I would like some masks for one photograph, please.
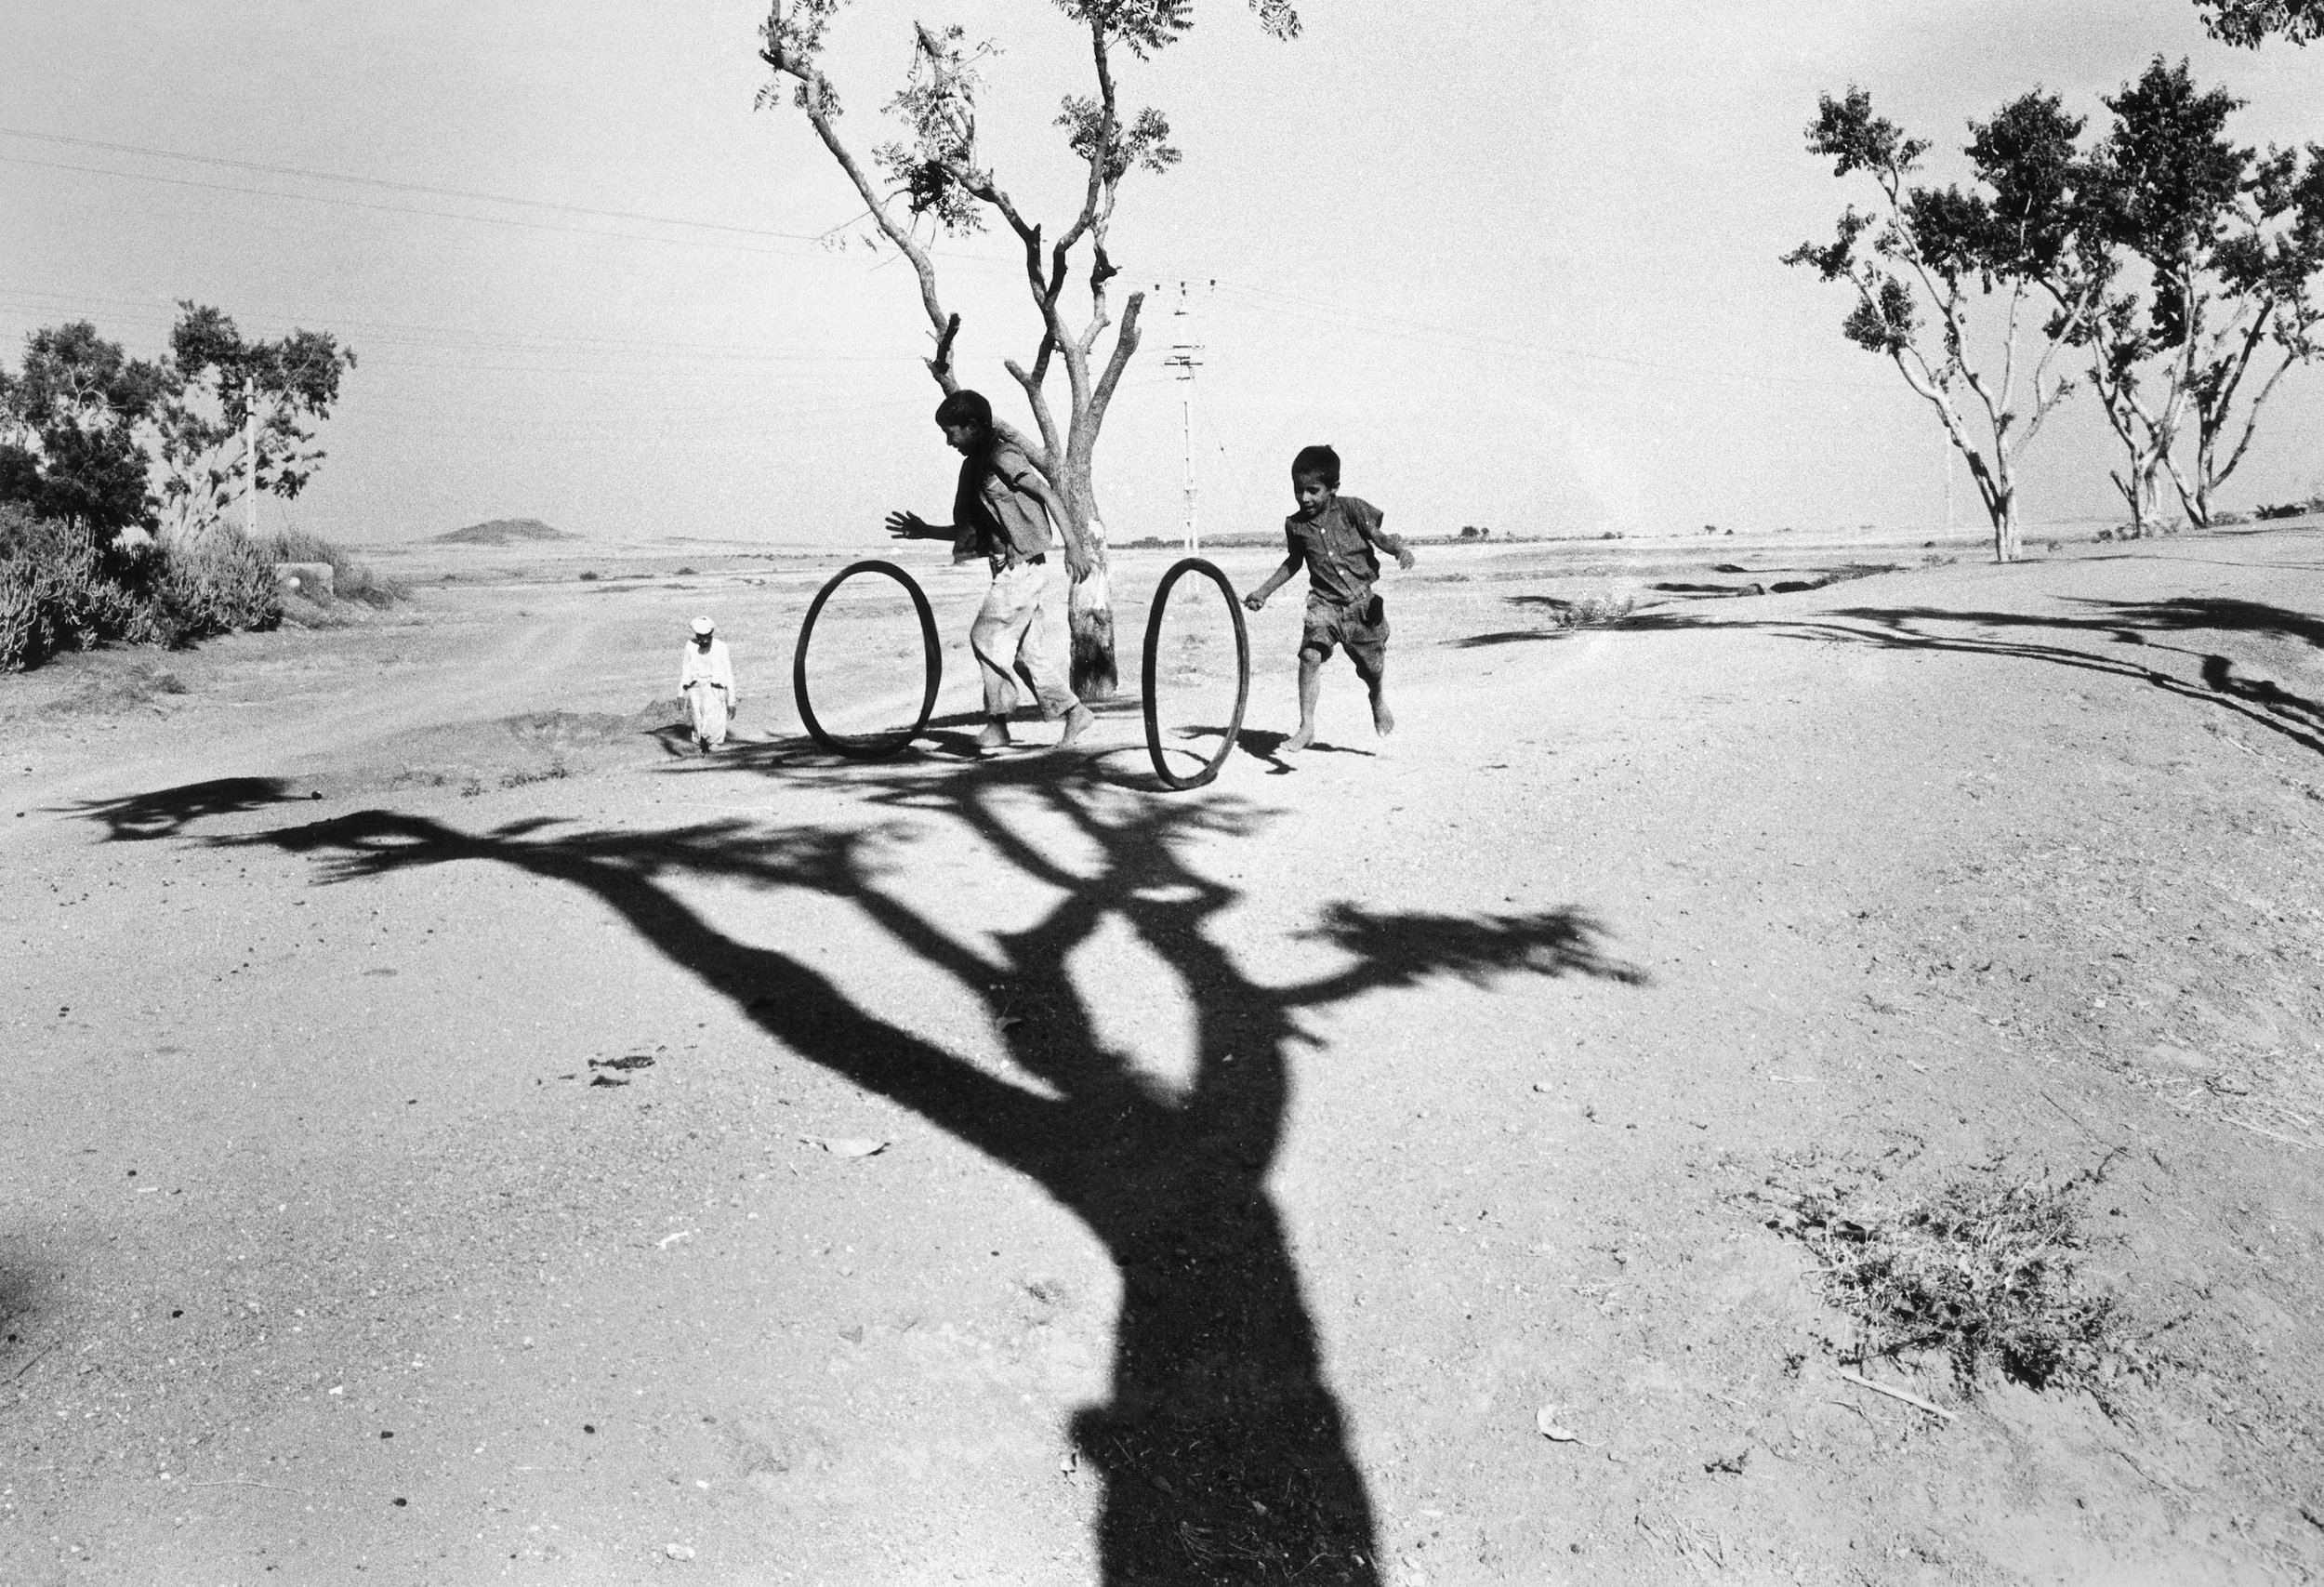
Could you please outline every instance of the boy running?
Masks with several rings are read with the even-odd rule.
[[[997,749],[1011,743],[1009,720],[1019,700],[1016,672],[1021,666],[1045,718],[1065,722],[1057,747],[1070,747],[1093,724],[1095,715],[1072,694],[1066,674],[1063,607],[1050,601],[1047,558],[1053,532],[1062,539],[1069,577],[1076,583],[1091,571],[1062,503],[1022,450],[997,433],[988,400],[976,391],[962,389],[944,397],[934,416],[947,443],[964,456],[955,496],[953,524],[933,526],[908,510],[891,512],[885,525],[896,538],[952,539],[956,562],[983,554],[991,567],[993,582],[970,632],[983,681],[987,721],[977,741],[981,749]]]
[[[1305,749],[1314,742],[1321,671],[1336,645],[1343,645],[1368,692],[1376,732],[1384,736],[1393,731],[1395,720],[1384,697],[1384,652],[1389,630],[1381,599],[1372,591],[1380,571],[1374,547],[1392,552],[1402,569],[1413,568],[1416,559],[1403,541],[1382,530],[1382,512],[1356,497],[1338,496],[1341,460],[1328,445],[1304,446],[1293,460],[1292,478],[1301,511],[1286,520],[1287,557],[1270,577],[1244,599],[1254,613],[1303,565],[1308,572],[1310,588],[1299,658],[1300,727],[1283,747],[1287,752]]]

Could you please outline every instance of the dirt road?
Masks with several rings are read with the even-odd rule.
[[[1560,628],[1572,586],[1523,560],[1435,560],[1390,585],[1399,733],[1373,740],[1351,674],[1329,678],[1320,749],[1286,758],[1295,605],[1254,618],[1261,662],[1243,753],[1201,794],[1150,792],[1131,715],[1108,715],[1094,756],[966,759],[957,724],[899,761],[844,765],[801,743],[782,694],[790,626],[825,569],[622,587],[463,585],[357,628],[244,638],[165,661],[184,693],[136,681],[126,655],[0,682],[0,913],[13,1096],[0,1145],[0,1580],[31,1582],[2278,1582],[2324,1574],[2318,1255],[2324,1249],[2324,532],[2300,524],[1999,566],[1931,566],[1782,595],[1648,603],[1618,628]],[[1767,1218],[1771,1195],[2081,1178],[2087,1285],[2119,1298],[2154,1369],[2107,1395],[1957,1382],[1938,1356],[1865,1369],[1950,1421],[1840,1377],[1854,1328]],[[651,732],[673,678],[678,615],[710,602],[737,643],[749,743],[706,761]],[[930,571],[950,641],[975,581]],[[953,652],[945,714],[973,688]]]

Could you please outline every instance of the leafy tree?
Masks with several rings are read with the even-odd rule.
[[[2059,352],[2080,338],[2100,298],[2086,281],[2076,295],[2053,302],[2040,328],[2030,381],[2019,388],[2021,345],[2036,292],[2074,279],[2064,266],[2076,250],[2083,222],[2077,143],[2083,123],[2039,90],[2013,100],[1987,124],[1973,124],[1965,151],[1983,192],[1917,185],[1911,180],[1930,145],[1873,112],[1868,92],[1852,86],[1842,99],[1825,95],[1805,134],[1810,153],[1833,158],[1836,178],[1863,173],[1880,194],[1876,215],[1844,209],[1832,244],[1802,243],[1783,262],[1813,269],[1825,281],[1847,283],[1857,300],[1841,327],[1850,341],[1893,363],[1912,390],[1928,403],[1966,463],[1992,524],[1996,560],[2014,561],[2022,549],[2016,461],[2052,410],[2076,389],[2072,377],[2051,370]],[[1999,295],[2003,311],[1998,331],[1998,370],[1979,362],[1973,304]]]
[[[2271,150],[2255,168],[2247,191],[2250,225],[2220,247],[2216,258],[2225,311],[2192,383],[2198,440],[2191,489],[2187,475],[2174,467],[2171,476],[2192,522],[2208,526],[2212,522],[2214,490],[2237,469],[2251,443],[2262,407],[2291,367],[2315,361],[2319,351],[2318,327],[2324,317],[2314,292],[2324,265],[2324,145],[2309,144],[2304,152]],[[2238,414],[2237,399],[2255,362],[2267,371]]]
[[[2172,67],[2158,57],[2138,81],[2105,101],[2115,122],[2090,162],[2087,184],[2093,239],[2149,272],[2148,288],[2112,294],[2092,325],[2094,384],[2132,465],[2115,479],[2133,510],[2133,533],[2143,533],[2152,510],[2156,472],[2168,474],[2191,522],[2209,525],[2214,489],[2233,473],[2249,449],[2261,409],[2290,368],[2317,356],[2319,310],[2311,284],[2324,263],[2324,151],[2271,151],[2265,159],[2226,137],[2226,122],[2242,102],[2223,88],[2198,90],[2185,60]],[[2190,419],[2196,445],[2192,469],[2181,464],[2176,444]],[[2266,371],[2254,388],[2245,384],[2256,363]]]
[[[2230,44],[2254,48],[2269,37],[2279,35],[2297,45],[2324,35],[2324,0],[2199,0],[2206,26],[2213,36]]]
[[[0,368],[0,501],[19,501],[40,517],[58,520],[103,540],[126,528],[151,524],[154,505],[148,490],[151,458],[141,432],[175,391],[175,373],[167,364],[128,358],[119,344],[100,338],[91,322],[82,321],[33,332],[28,338],[22,367],[13,377]]]
[[[1054,124],[1086,173],[1077,206],[1060,231],[1046,231],[985,159],[977,126],[982,66],[996,51],[991,43],[970,44],[958,26],[940,30],[916,23],[908,79],[885,107],[907,135],[873,149],[871,167],[841,137],[839,96],[821,65],[829,29],[847,0],[773,0],[761,31],[761,57],[774,74],[758,99],[761,108],[787,101],[802,112],[861,200],[877,234],[911,262],[935,344],[926,367],[944,393],[959,389],[954,355],[961,319],[944,309],[929,245],[936,234],[977,231],[997,216],[1021,245],[1025,284],[1039,332],[1030,364],[1004,362],[1029,406],[1038,439],[1002,426],[1064,501],[1067,561],[1075,575],[1070,602],[1074,687],[1086,698],[1107,698],[1116,684],[1105,533],[1096,510],[1093,456],[1107,408],[1138,342],[1142,293],[1129,294],[1116,321],[1109,285],[1120,271],[1107,245],[1121,184],[1134,170],[1160,176],[1181,159],[1163,112],[1150,107],[1127,115],[1119,103],[1116,70],[1125,58],[1143,62],[1184,35],[1193,24],[1191,0],[1053,0],[1069,22],[1087,35],[1091,74],[1088,92],[1063,94]],[[1297,36],[1300,22],[1288,0],[1249,0],[1265,32],[1280,40]],[[1063,303],[1077,273],[1089,306],[1077,324]],[[1050,399],[1050,375],[1061,364],[1067,385],[1063,425]]]
[[[2127,460],[2112,477],[2131,513],[2131,536],[2146,535],[2153,519],[2159,472],[2170,469],[2189,406],[2204,322],[2209,318],[2209,259],[2226,234],[2251,158],[2224,137],[2225,123],[2240,102],[2223,89],[2199,94],[2183,62],[2174,72],[2158,57],[2139,82],[2105,101],[2116,121],[2085,168],[2090,227],[2083,241],[2086,268],[2116,282],[2124,258],[2147,265],[2153,287],[2107,291],[2105,304],[2087,326],[2093,387]]]
[[[327,419],[344,372],[355,366],[356,356],[326,333],[297,330],[278,341],[247,341],[221,311],[180,300],[181,315],[171,335],[172,359],[179,389],[160,415],[161,452],[166,473],[163,488],[178,533],[197,533],[218,522],[235,501],[250,504],[258,491],[295,498],[324,455],[314,443],[313,422]]]

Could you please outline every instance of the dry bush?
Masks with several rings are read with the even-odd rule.
[[[1626,619],[1634,609],[1635,600],[1632,596],[1605,593],[1583,596],[1574,601],[1560,602],[1553,608],[1556,624],[1562,628],[1616,625]]]
[[[2123,1364],[2136,1365],[2127,1342],[2127,1325],[2109,1298],[2081,1293],[2075,1280],[2082,1245],[2076,1182],[2055,1186],[2045,1180],[1998,1187],[1974,1180],[1955,1181],[1929,1198],[1885,1206],[1856,1192],[1805,1198],[1775,1224],[1803,1242],[1823,1263],[1827,1296],[1860,1325],[1855,1360],[1941,1348],[1968,1389],[1987,1366],[2037,1389],[2054,1383],[2094,1388]]]
[[[333,600],[355,602],[374,607],[386,607],[408,598],[410,591],[406,584],[380,574],[333,541],[301,530],[288,529],[259,539],[258,551],[271,562],[325,562],[333,568]]]
[[[54,718],[118,716],[138,709],[164,710],[163,699],[190,693],[187,686],[175,673],[150,659],[115,671],[94,671],[85,676],[82,687],[42,707],[43,714]]]

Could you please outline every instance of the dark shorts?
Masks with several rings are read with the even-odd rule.
[[[1328,659],[1337,644],[1345,646],[1353,661],[1367,670],[1378,670],[1384,661],[1384,649],[1390,631],[1382,599],[1375,594],[1364,602],[1343,606],[1310,596],[1306,609],[1301,650],[1316,652],[1322,659]]]

